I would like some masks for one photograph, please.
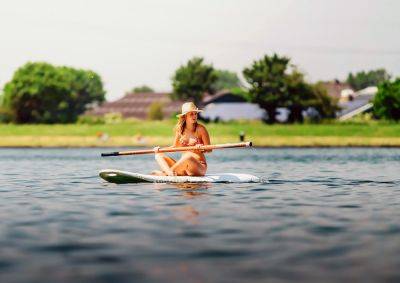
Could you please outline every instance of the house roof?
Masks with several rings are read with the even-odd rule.
[[[360,90],[354,94],[354,98],[348,101],[339,103],[339,105],[342,109],[338,114],[339,120],[345,120],[350,118],[364,111],[369,110],[372,106],[371,102],[374,98],[377,91],[377,87],[367,87],[367,88]]]
[[[246,102],[245,99],[239,96],[235,95],[229,90],[222,90],[213,95],[207,94],[206,94],[202,102],[202,106],[204,106],[211,103],[222,103],[241,102]]]
[[[163,104],[163,113],[165,118],[172,116],[175,113],[180,111],[181,106],[183,102],[181,101],[172,101],[168,93],[129,93],[122,98],[112,102],[106,102],[99,106],[93,109],[86,112],[85,114],[90,115],[101,116],[108,113],[116,112],[121,113],[124,118],[132,117],[140,119],[146,119],[148,115],[149,108],[152,103],[157,102]]]
[[[327,91],[327,94],[332,97],[339,99],[341,98],[341,94],[343,90],[348,89],[353,90],[351,86],[349,84],[340,82],[341,81],[335,80],[334,81],[322,82]]]

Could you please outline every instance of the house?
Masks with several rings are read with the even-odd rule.
[[[341,82],[337,79],[333,81],[323,82],[322,81],[322,85],[326,88],[328,96],[338,99],[339,102],[344,101],[351,99],[353,94],[354,94],[354,91],[350,85],[346,83]]]
[[[361,113],[365,112],[369,110],[373,107],[372,101],[377,93],[378,89],[376,86],[371,86],[364,89],[358,91],[353,94],[351,99],[340,101],[339,106],[343,109],[337,113],[338,119],[342,121],[349,119]]]
[[[158,102],[163,104],[163,110],[164,118],[168,118],[181,111],[181,106],[184,101],[173,101],[168,93],[129,93],[122,98],[112,102],[106,102],[99,106],[93,108],[85,113],[87,115],[102,116],[108,113],[121,113],[124,118],[128,118],[147,119],[149,108],[152,103]],[[229,90],[224,90],[212,95],[206,94],[200,106],[204,111],[200,116],[211,121],[224,121],[245,119],[246,120],[261,120],[267,117],[267,112],[257,104],[248,102],[243,98],[234,94]],[[329,95],[339,99],[339,105],[342,109],[337,113],[337,117],[341,120],[346,120],[362,112],[372,108],[371,102],[377,91],[377,87],[370,87],[360,91],[354,92],[349,85],[336,81],[324,83]],[[289,114],[288,108],[278,108],[276,118],[278,122],[286,122]],[[303,115],[311,115],[309,111],[305,111]]]
[[[248,120],[259,120],[265,118],[266,114],[265,110],[259,107],[258,104],[249,103],[243,98],[234,94],[228,90],[223,90],[213,95],[206,95],[203,100],[201,107],[203,108],[203,112],[201,113],[201,117],[213,121],[224,121],[245,119]]]
[[[90,110],[84,113],[87,115],[100,116],[109,113],[120,113],[125,118],[129,118],[146,119],[148,116],[148,112],[150,105],[156,102],[163,104],[163,112],[164,118],[169,118],[175,113],[180,112],[183,101],[172,101],[168,93],[128,93],[122,98],[112,102],[106,102],[101,105]]]
[[[372,101],[378,90],[376,86],[371,86],[364,89],[358,91],[354,91],[349,84],[338,82],[340,81],[336,80],[331,82],[323,82],[323,84],[327,90],[328,95],[332,97],[337,98],[339,102],[340,111],[336,113],[337,118],[342,121],[349,119],[361,113],[365,112],[373,108]]]
[[[164,118],[170,117],[175,113],[180,112],[183,101],[172,101],[168,93],[129,93],[122,98],[112,102],[106,102],[84,113],[87,115],[102,116],[108,113],[121,113],[124,118],[129,118],[146,119],[150,105],[155,102],[159,102],[163,104],[163,110]],[[225,121],[241,119],[262,119],[266,116],[265,111],[256,104],[247,103],[245,99],[233,94],[229,90],[224,90],[212,95],[206,94],[202,102],[199,106],[205,111],[200,114],[204,118],[213,121],[217,120],[221,121]]]

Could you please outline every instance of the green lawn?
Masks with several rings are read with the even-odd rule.
[[[312,136],[321,137],[337,136],[344,137],[400,137],[400,123],[342,124],[319,124],[285,125],[267,125],[260,123],[248,123],[216,123],[205,124],[211,136],[237,136],[240,131],[244,131],[247,136],[259,137],[272,136],[280,136],[284,137],[297,136],[303,136],[308,137]],[[139,134],[143,136],[160,136],[167,137],[173,134],[174,121],[152,122],[154,121],[143,121],[141,122],[100,125],[81,125],[75,124],[59,125],[22,125],[0,124],[0,136],[93,136],[101,132],[106,133],[111,136],[134,136]]]
[[[222,143],[237,142],[240,131],[245,131],[246,139],[253,141],[256,146],[268,146],[275,147],[288,146],[301,147],[324,146],[387,146],[400,147],[400,123],[378,123],[374,122],[362,124],[339,123],[327,124],[277,125],[268,125],[257,122],[237,122],[235,123],[211,123],[206,125],[211,137],[212,143]],[[147,121],[101,125],[85,125],[79,124],[57,125],[0,125],[0,147],[63,147],[108,146],[112,147],[127,146],[140,146],[151,147],[155,145],[163,146],[170,145],[173,139],[173,129],[175,120],[161,122]],[[101,137],[102,132],[108,135],[105,139]]]

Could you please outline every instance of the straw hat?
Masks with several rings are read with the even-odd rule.
[[[182,105],[182,113],[177,115],[177,117],[180,117],[185,115],[190,112],[195,112],[200,113],[198,112],[203,112],[203,110],[199,110],[193,102],[187,102]]]

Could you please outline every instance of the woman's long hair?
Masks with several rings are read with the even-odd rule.
[[[181,137],[182,134],[183,136],[184,129],[185,131],[186,123],[186,115],[183,115],[178,118],[178,121],[174,128],[175,133],[179,133]]]
[[[175,133],[179,133],[181,137],[182,136],[185,130],[186,126],[186,115],[183,115],[178,118],[178,121],[175,127],[174,128]],[[197,125],[197,121],[194,128],[196,132]]]

